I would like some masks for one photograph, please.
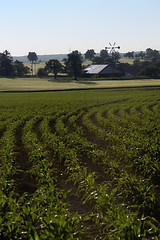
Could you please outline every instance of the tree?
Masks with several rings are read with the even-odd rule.
[[[149,77],[154,78],[160,78],[160,61],[157,61],[157,62],[150,64],[143,69],[140,73],[140,75]]]
[[[100,52],[100,57],[104,59],[105,60],[109,59],[109,55],[107,50],[102,49]]]
[[[117,62],[118,64],[118,61],[121,57],[119,52],[115,51],[117,52],[112,52],[112,62],[114,66]]]
[[[40,76],[40,78],[48,76],[47,70],[44,68],[39,68],[37,74],[39,78]]]
[[[134,58],[134,53],[135,55],[134,51],[130,52],[126,52],[128,53],[124,54],[124,57],[128,58],[131,59],[129,58]]]
[[[33,66],[34,62],[38,60],[37,54],[34,52],[29,52],[27,57],[32,64],[31,70],[32,72],[32,77],[33,75]]]
[[[109,55],[107,50],[102,49],[100,52],[100,56],[93,57],[95,58],[92,60],[93,65],[94,64],[107,64],[112,62],[112,60],[110,56]]]
[[[82,58],[81,53],[80,53],[76,50],[72,52],[73,53],[68,54],[68,58],[65,60],[66,68],[66,69],[69,74],[69,75],[73,76],[74,80],[77,80],[77,77],[81,75],[82,71]]]
[[[150,49],[152,48],[147,48],[146,51],[146,57],[147,59],[151,59],[152,61],[156,61],[160,59],[160,56],[159,51],[155,50]]]
[[[56,59],[52,59],[48,61],[45,66],[45,70],[50,73],[54,73],[54,78],[56,79],[58,72],[62,71],[62,67],[63,68],[61,63],[57,60]]]
[[[145,52],[141,51],[139,53],[135,54],[136,59],[137,58],[144,59],[146,55]]]
[[[87,50],[87,52],[85,54],[85,59],[93,60],[91,59],[93,59],[95,54],[96,54],[94,50],[92,49],[91,49]]]
[[[100,57],[101,56],[98,56],[94,57],[94,59],[92,61],[93,64],[105,64],[106,63],[104,58]]]
[[[14,76],[23,77],[24,75],[29,73],[29,68],[24,66],[25,65],[21,62],[17,60],[14,62],[13,61],[13,66]]]
[[[13,75],[13,69],[12,62],[13,60],[10,54],[6,49],[3,53],[0,53],[0,76],[2,76],[9,77]]]
[[[93,64],[109,64],[114,65],[119,61],[117,60],[121,57],[120,56],[119,52],[112,52],[112,53],[111,57],[106,50],[102,49],[100,52],[100,56],[93,57],[95,58],[92,60]]]
[[[132,69],[132,65],[128,63],[119,63],[118,65],[120,70],[122,70],[120,71],[124,73],[124,76],[125,74],[128,75],[132,75],[133,73]]]
[[[148,61],[140,61],[139,59],[135,59],[137,60],[134,60],[133,64],[125,63],[120,63],[118,64],[121,70],[125,73],[129,74],[133,76],[138,75],[144,68],[150,64],[150,62]]]

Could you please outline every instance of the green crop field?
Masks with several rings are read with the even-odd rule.
[[[0,240],[6,240],[42,240],[46,239],[57,240],[91,240],[95,239],[112,240],[133,240],[160,239],[160,100],[160,87],[105,89],[73,91],[14,93],[0,93],[0,169],[1,176],[0,187]]]

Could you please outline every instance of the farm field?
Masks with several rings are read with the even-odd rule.
[[[45,79],[35,78],[0,78],[0,92],[11,91],[43,91],[62,90],[83,89],[87,89],[108,88],[113,88],[128,87],[132,87],[153,86],[160,86],[160,79],[148,79],[126,80],[107,80],[103,79],[103,80],[93,79],[95,80],[89,79],[80,79],[77,81],[73,81],[72,79],[68,78],[59,78],[56,80],[50,77]]]
[[[132,65],[136,59],[137,58],[129,58],[131,59],[127,58],[120,58],[119,61],[121,63],[128,63]],[[144,61],[146,60],[143,59],[138,59],[143,62]]]
[[[160,101],[160,87],[105,89],[73,91],[14,93],[0,93],[0,169],[1,176],[0,187],[0,240],[15,240],[19,239],[28,240],[48,239],[63,240],[93,240],[97,239],[110,240],[133,240],[160,239]]]

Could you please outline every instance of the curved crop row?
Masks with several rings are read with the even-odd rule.
[[[87,239],[105,239],[109,240],[148,239],[158,240],[160,236],[160,207],[159,203],[160,195],[159,188],[160,173],[159,169],[160,155],[159,147],[160,139],[160,109],[159,88],[147,90],[143,89],[101,90],[43,93],[29,93],[4,95],[8,101],[1,101],[0,106],[1,113],[0,120],[0,169],[1,173],[0,194],[0,236],[1,240],[16,239]]]

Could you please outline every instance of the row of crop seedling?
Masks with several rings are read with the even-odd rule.
[[[84,116],[84,125],[87,125],[87,127],[105,141],[113,148],[114,152],[119,159],[123,161],[126,159],[126,161],[129,161],[142,171],[143,171],[145,176],[150,172],[151,176],[155,179],[159,180],[159,172],[158,163],[159,161],[158,156],[159,146],[158,148],[159,137],[158,130],[159,132],[158,114],[153,116],[153,118],[151,114],[147,113],[144,118],[139,113],[139,115],[132,111],[129,115],[124,116],[124,113],[121,118],[116,117],[112,114],[108,114],[112,111],[110,109],[107,114],[107,119],[104,119],[101,114],[97,114],[97,121],[104,127],[99,127],[90,121],[89,117],[93,112],[89,113]],[[142,154],[146,153],[143,158],[143,162],[141,159],[141,152]],[[149,135],[149,130],[152,136]],[[136,158],[135,162],[133,160]],[[151,160],[154,159],[154,161]]]
[[[48,160],[41,144],[38,141],[36,146],[33,142],[36,142],[36,136],[31,134],[32,137],[28,136],[28,139],[32,139],[34,141],[29,141],[30,144],[24,142],[28,149],[28,152],[30,152],[30,148],[33,144],[34,149],[33,154],[29,154],[34,163],[34,156],[38,155],[37,158],[41,159],[41,153],[47,161],[43,161],[44,164],[41,165],[35,164],[35,169],[33,166],[32,172],[33,176],[38,180],[38,184],[42,188],[38,188],[37,192],[31,196],[24,194],[23,196],[18,198],[18,202],[15,198],[9,198],[11,199],[9,204],[12,205],[12,212],[8,208],[5,221],[4,220],[3,230],[5,229],[6,234],[8,230],[8,238],[13,239],[27,239],[31,238],[36,239],[40,238],[43,239],[48,239],[50,235],[52,239],[56,239],[57,233],[54,232],[56,227],[57,230],[61,224],[56,223],[60,221],[53,215],[49,209],[44,214],[44,208],[47,209],[49,204],[48,201],[50,202],[52,198],[55,199],[51,193],[51,198],[48,198],[48,194],[45,195],[47,191],[48,185],[52,184],[52,189],[56,184],[51,182],[47,185],[45,182],[46,189],[45,186],[42,190],[43,183],[42,176],[44,176],[48,173],[48,169],[52,168],[52,164],[51,166],[47,164]],[[131,239],[131,235],[135,239],[137,235],[134,235],[139,233],[139,239],[144,237],[144,234],[148,240],[149,239],[148,235],[154,237],[158,228],[157,224],[155,220],[145,216],[139,217],[139,219],[136,219],[137,213],[133,214],[133,218],[129,213],[128,218],[128,224],[126,224],[126,216],[124,213],[124,222],[122,215],[123,215],[123,211],[119,213],[113,205],[115,203],[113,200],[122,201],[121,198],[116,195],[121,196],[127,194],[128,198],[134,198],[134,192],[140,192],[137,196],[138,199],[134,200],[134,201],[139,203],[139,198],[142,195],[148,199],[148,193],[154,199],[150,194],[150,190],[149,189],[139,191],[141,190],[137,187],[139,182],[134,179],[132,179],[125,174],[125,177],[120,177],[117,172],[113,174],[113,167],[110,170],[114,177],[114,186],[121,180],[117,190],[114,191],[110,194],[112,187],[111,188],[112,182],[106,181],[106,189],[101,183],[101,190],[97,190],[97,185],[95,185],[91,194],[86,193],[86,197],[84,197],[84,201],[94,201],[95,210],[93,216],[94,220],[95,218],[98,226],[99,224],[105,232],[105,229],[109,229],[109,231],[106,230],[110,238],[115,239],[118,235],[117,239],[125,234],[124,225],[121,232],[119,220],[115,221],[115,216],[122,221],[125,225],[127,230],[129,228],[126,238]],[[75,135],[67,137],[68,133],[65,129],[64,132],[66,133],[59,138],[60,132],[56,126],[57,130],[56,134],[53,138],[53,134],[49,134],[50,130],[44,134],[43,130],[42,132],[48,140],[47,146],[49,144],[55,149],[55,156],[58,156],[63,161],[69,158],[67,168],[70,171],[69,167],[73,165],[70,164],[70,158],[75,159],[75,164],[77,164],[76,161],[78,160],[77,170],[80,174],[84,174],[86,177],[85,183],[92,186],[96,181],[96,177],[94,173],[88,174],[87,168],[83,168],[81,173],[78,169],[82,167],[79,163],[79,152],[84,150],[84,154],[87,153],[87,157],[91,154],[90,158],[91,160],[95,150],[93,145],[81,138],[81,134],[84,137],[85,134],[83,134],[82,128],[78,128]],[[56,109],[50,106],[45,107],[45,109],[41,109],[43,108],[37,104],[32,115],[36,115],[41,113],[41,117],[55,113],[55,118],[61,115],[66,114],[70,115],[69,111],[74,113],[74,107],[64,104],[64,106],[58,106],[58,103]],[[99,153],[95,153],[95,161],[99,158],[99,162],[106,161],[108,167],[108,159],[104,160],[104,157],[98,157]],[[31,128],[38,119],[31,121],[28,128]],[[100,192],[102,197],[98,196],[99,202],[96,198],[97,194],[94,189]],[[67,154],[64,150],[66,148],[72,148],[72,151]],[[65,227],[63,229],[67,229],[71,233],[74,231],[71,229],[74,224],[70,224],[71,228],[70,229]],[[74,128],[76,128],[76,118],[72,117],[74,124]],[[27,111],[22,110],[22,106],[19,112],[22,111],[25,115],[28,114]],[[130,189],[125,192],[121,193],[121,189]],[[79,183],[78,180],[78,176],[76,179],[76,171],[75,174],[75,182]],[[69,236],[68,234],[62,236],[62,240]],[[93,100],[89,105],[96,105]],[[36,147],[40,147],[39,154],[37,149],[35,152]],[[65,222],[63,215],[62,216],[61,222]],[[149,204],[155,201],[148,201],[148,205],[153,206]],[[59,194],[59,190],[56,188],[55,192]],[[129,206],[127,211],[131,211],[131,206]],[[30,109],[29,107],[29,111],[32,112],[34,108]],[[63,129],[64,128],[63,124],[59,129]],[[74,173],[74,165],[71,172]],[[16,118],[18,115],[18,110],[15,116]],[[104,209],[99,211],[97,211],[99,205],[99,209]],[[149,192],[146,194],[142,194],[146,191]],[[78,190],[83,190],[81,186]],[[84,108],[84,102],[81,107]],[[50,171],[48,175],[53,174]],[[100,205],[101,201],[103,203],[101,207]],[[133,208],[135,209],[135,204],[133,204]],[[118,165],[115,163],[117,170]],[[52,236],[47,233],[51,232]],[[81,102],[78,107],[80,109]],[[84,145],[80,142],[84,141]],[[144,181],[144,189],[146,184]],[[122,205],[122,209],[126,208]],[[59,210],[59,214],[61,214],[61,210]],[[103,214],[106,210],[107,214]],[[133,224],[129,223],[129,222],[133,221]],[[79,142],[80,138],[83,141]],[[108,194],[106,197],[106,190]],[[55,205],[53,203],[53,210]],[[110,222],[110,226],[108,227],[109,222]],[[147,202],[145,199],[145,205]],[[121,204],[119,208],[121,210]],[[112,209],[114,213],[112,215]],[[47,216],[46,220],[44,216]],[[37,159],[35,161],[37,164]],[[108,203],[113,202],[113,204]],[[72,220],[75,222],[75,219]],[[150,231],[148,232],[149,227]],[[72,236],[69,237],[72,239]],[[72,138],[72,142],[70,141]],[[5,204],[2,206],[6,206]],[[108,205],[110,206],[108,209]],[[52,223],[51,225],[50,220]],[[80,149],[80,151],[77,150]]]
[[[70,149],[73,145],[75,150],[76,148],[77,153],[81,152],[91,160],[91,158],[93,162],[97,162],[100,163],[101,167],[103,166],[104,169],[106,169],[107,176],[109,176],[109,172],[107,172],[107,169],[112,169],[112,171],[118,173],[118,164],[116,167],[116,163],[112,162],[106,161],[106,152],[104,152],[94,149],[94,145],[89,143],[88,141],[85,141],[84,137],[80,136],[79,135],[80,131],[78,131],[78,126],[77,128],[77,132],[71,133],[73,134],[66,133],[67,129],[61,126],[61,125],[63,125],[62,121],[58,128],[58,123],[57,126],[57,131],[60,133],[58,134],[66,137],[64,137],[67,141],[67,143]],[[153,209],[150,210],[155,212],[155,209],[157,205],[156,199],[151,190],[149,194],[148,195],[148,190],[146,190],[145,191],[145,186],[147,188],[146,183],[149,181],[144,181],[144,183],[141,183],[140,186],[143,189],[139,188],[139,191],[142,194],[140,194],[143,200],[143,195],[146,191],[148,196],[148,200],[146,196],[146,202],[144,202],[144,205],[148,206],[151,205],[152,206],[153,204]],[[59,118],[57,122],[60,122]],[[148,187],[149,190],[151,187]]]
[[[158,113],[149,111],[146,107],[142,108],[143,112],[136,114],[134,111],[131,115],[130,118],[126,118],[126,122],[128,119],[128,125],[127,123],[128,128],[126,127],[126,131],[121,132],[121,137],[123,133],[123,138],[125,140],[124,144],[122,139],[121,147],[127,152],[126,156],[131,159],[131,160],[137,168],[138,169],[142,172],[143,172],[144,176],[150,175],[151,180],[158,183],[159,181],[160,174],[158,164],[159,166],[159,130],[160,124],[159,120]]]
[[[156,116],[146,115],[144,119],[138,116],[135,112],[134,115],[130,114],[126,116],[123,114],[121,114],[121,117],[117,118],[113,115],[108,116],[106,120],[102,115],[97,114],[97,121],[102,125],[103,123],[103,128],[99,127],[99,132],[100,132],[99,136],[110,145],[110,148],[112,148],[116,158],[118,158],[122,161],[130,162],[131,166],[132,164],[135,169],[135,167],[140,170],[146,178],[148,172],[150,172],[150,177],[154,180],[159,178],[159,170],[158,166],[159,158],[159,146],[158,141],[159,143],[158,124],[159,126],[158,119],[158,115]],[[96,134],[97,127],[89,120],[88,116],[84,116],[88,119],[88,125],[92,130]],[[144,158],[142,162],[140,155],[143,154]],[[86,120],[85,118],[84,124],[86,124]]]
[[[37,137],[33,129],[34,124],[40,119],[37,116],[26,123],[23,134],[23,142],[25,146],[28,151],[29,159],[32,163],[33,166],[30,172],[36,180],[38,184],[38,188],[32,196],[30,200],[30,205],[28,209],[29,214],[29,221],[32,222],[32,228],[35,235],[39,237],[39,239],[77,239],[77,234],[79,226],[80,219],[77,214],[73,215],[72,216],[68,210],[68,207],[66,203],[66,193],[57,188],[57,183],[56,174],[54,170],[54,159],[48,159],[48,154],[44,147],[42,143],[38,141]]]
[[[86,202],[90,202],[95,201],[98,197],[97,190],[96,192],[95,177],[96,179],[95,173],[88,173],[87,168],[84,166],[80,166],[77,157],[76,152],[68,147],[67,148],[67,143],[62,142],[61,137],[60,138],[54,134],[49,133],[48,124],[47,125],[47,120],[42,123],[42,127],[45,138],[48,143],[55,153],[55,154],[59,159],[62,163],[65,159],[66,172],[68,173],[70,179],[76,184],[78,184],[78,191],[80,192],[82,191],[84,195],[83,194],[85,203]],[[60,122],[58,125],[59,125],[60,128]],[[64,136],[64,131],[63,134]],[[96,215],[95,213],[94,216]]]
[[[113,129],[111,132],[111,138],[114,133],[115,135],[115,129],[117,129],[120,131],[116,131],[117,139],[118,140],[117,142],[113,141],[113,145],[111,145],[112,149],[114,150],[115,158],[119,159],[123,162],[125,158],[126,163],[129,162],[128,164],[134,168],[138,165],[132,160],[134,160],[133,156],[129,156],[128,155],[129,153],[124,151],[124,149],[123,144],[125,147],[125,144],[121,142],[121,139],[123,139],[124,135],[126,140],[128,137],[131,138],[131,135],[128,130],[129,126],[129,123],[131,126],[131,121],[129,121],[127,122],[128,126],[128,129],[124,124],[123,118],[119,120],[119,118],[116,122],[117,125],[114,127],[113,123],[115,120],[115,116],[112,117],[114,118],[107,119],[106,130],[106,134],[107,136],[108,125],[110,121],[110,126],[111,124]],[[155,170],[157,175],[159,171],[158,165],[156,161],[152,163],[151,158],[150,158],[148,162],[148,164],[147,165],[145,161],[144,164],[144,166],[143,173],[145,168],[148,170],[150,168],[154,166],[155,167],[153,171],[153,168],[152,171],[152,175],[148,177],[150,177],[153,179],[154,179],[156,175],[155,176],[154,171]],[[99,108],[97,112],[98,123],[99,122],[101,123],[99,124],[105,123],[105,119],[101,118],[103,117],[98,116],[99,112]],[[90,123],[91,126],[92,124],[94,129],[94,124]],[[142,174],[142,176],[146,176],[146,174]],[[119,132],[120,132],[124,133],[120,135]],[[119,124],[119,121],[121,121],[121,124]],[[105,124],[103,127],[104,130],[105,126]],[[138,131],[136,134],[138,135]],[[152,147],[154,146],[152,143]],[[133,117],[131,116],[130,116],[131,118]],[[128,152],[130,150],[129,148]],[[154,189],[153,187],[152,191]],[[133,131],[132,128],[131,130]],[[131,161],[130,163],[129,160]],[[134,170],[133,172],[135,172]],[[139,175],[138,173],[137,175]],[[86,124],[86,121],[85,122]],[[95,132],[96,134],[96,131]],[[149,152],[150,154],[150,151]],[[142,163],[141,164],[142,166]],[[130,157],[130,159],[129,158]]]
[[[3,239],[18,239],[17,237],[17,233],[19,226],[20,222],[20,218],[17,213],[18,212],[20,213],[22,209],[21,208],[18,200],[17,199],[17,195],[15,191],[16,188],[14,180],[14,177],[17,171],[18,171],[15,164],[15,151],[14,153],[15,145],[15,132],[17,128],[21,124],[21,120],[14,121],[13,122],[11,118],[10,125],[9,123],[6,130],[3,134],[3,137],[1,138],[0,151],[0,158],[1,166],[0,173],[1,177],[0,188],[0,222],[0,238]]]
[[[144,193],[140,194],[143,200],[143,195],[146,191],[147,192],[146,196],[147,196],[148,196],[148,200],[147,197],[146,198],[146,203],[144,200],[144,205],[149,206],[149,205],[153,207],[149,210],[152,211],[155,213],[156,211],[157,203],[157,199],[153,193],[152,195],[153,188],[152,190],[152,186],[151,188],[149,182],[148,180],[146,181],[143,182],[145,183],[140,184],[139,192],[143,192]],[[92,153],[92,151],[88,151],[88,152],[90,155],[93,160],[94,158],[94,157]],[[99,158],[97,156],[96,153],[98,151],[94,151],[97,159]],[[85,149],[85,145],[88,146],[85,144],[83,145],[83,149]],[[146,190],[144,189],[148,189],[150,190],[149,193],[148,195],[148,191],[149,190]],[[150,186],[147,187],[146,183],[147,184]],[[85,142],[83,139],[83,143],[85,143]],[[112,164],[112,169],[113,167],[113,162]],[[107,153],[108,155],[108,150]],[[142,190],[141,188],[142,186]],[[82,147],[81,148],[82,150]],[[102,161],[102,158],[101,159]],[[111,167],[111,164],[110,165]],[[108,176],[108,173],[107,174]]]
[[[35,120],[28,121],[25,126],[23,136],[23,141],[34,167],[30,170],[34,178],[38,183],[38,189],[34,194],[30,196],[26,193],[20,196],[16,192],[16,186],[14,180],[15,175],[19,171],[21,171],[15,163],[15,153],[14,151],[16,142],[15,135],[16,129],[24,124],[24,120],[18,120],[14,122],[11,122],[1,140],[0,159],[1,174],[0,195],[1,195],[0,202],[0,238],[3,239],[76,239],[77,226],[79,222],[79,216],[71,216],[65,203],[65,194],[57,189],[51,166],[51,163],[46,160],[46,153],[42,151],[42,147],[38,142],[31,129]]]
[[[123,154],[123,151],[122,151],[119,153],[117,150],[117,149],[121,148],[121,144],[119,140],[119,144],[115,144],[117,143],[114,141],[113,142],[113,148],[115,153],[117,151],[117,155],[116,154],[115,158],[116,156],[118,161],[119,157],[121,157],[121,161],[123,161],[123,160],[122,156],[124,156],[124,160],[126,156],[122,155],[121,154]],[[123,123],[123,118],[122,121],[120,120],[122,119],[119,119],[116,121],[117,127],[116,125],[114,129],[114,124],[113,127],[113,131],[111,131],[111,135],[115,134],[114,130],[117,129],[122,129],[127,132],[128,136],[129,135],[127,131],[127,128],[125,128],[124,129],[123,124],[119,124],[119,125],[117,124],[119,120],[120,121],[122,122],[120,123]],[[106,126],[105,126],[101,127],[104,129],[106,127],[106,136],[107,134],[108,129],[109,121],[111,126],[112,124],[115,120],[115,115],[112,120],[112,118],[108,119],[110,120],[106,119],[108,120]],[[151,198],[149,197],[151,204],[151,205],[155,206],[157,206],[157,203],[156,205],[154,204],[155,202],[155,196],[151,197]],[[150,161],[150,165],[152,166],[154,166],[152,165],[157,166],[157,172],[158,170],[158,165],[157,163],[153,163],[153,165]],[[98,119],[99,125],[102,125],[102,122],[106,121],[105,120],[101,118],[104,121],[99,121]],[[95,125],[90,123],[89,124],[93,126],[93,128],[91,129],[94,129],[94,127],[97,129],[97,126],[94,126]],[[153,207],[153,212],[157,212],[156,207]],[[118,135],[118,132],[116,132],[116,133],[118,136],[118,138],[117,139],[123,137]],[[97,113],[97,118],[100,116],[98,116],[99,114],[99,107]],[[154,189],[154,187],[151,187],[151,191],[150,191],[151,193]],[[87,123],[86,119],[84,120],[85,124]],[[156,215],[157,217],[159,213],[157,213]],[[95,135],[97,132],[98,131],[95,131]],[[151,183],[147,183],[150,185],[151,185]],[[135,167],[135,164],[132,166]],[[108,117],[108,113],[107,111],[107,115]],[[110,141],[106,141],[107,143]],[[106,108],[105,111],[106,113]],[[114,139],[115,141],[115,138],[113,138]],[[135,172],[134,170],[133,172]],[[147,182],[149,182],[148,180]],[[153,201],[153,205],[152,203]],[[89,120],[88,121],[89,123]],[[102,135],[103,137],[103,134]],[[108,136],[107,137],[108,139]]]
[[[120,191],[121,185],[118,187],[115,185],[118,184],[118,180],[122,178],[124,180],[123,174],[119,176],[119,179],[116,179],[118,175],[113,175],[115,183],[114,187],[112,186],[113,182],[106,181],[101,184],[96,185],[96,174],[93,172],[88,172],[88,170],[85,166],[81,165],[79,159],[77,155],[77,149],[71,147],[70,141],[78,146],[82,145],[82,141],[77,142],[77,136],[74,138],[72,133],[69,139],[67,132],[63,125],[63,121],[57,120],[56,128],[58,133],[56,135],[51,133],[48,127],[47,121],[50,119],[46,119],[42,125],[43,133],[48,144],[52,147],[60,161],[64,162],[66,166],[66,172],[70,175],[69,179],[75,182],[78,186],[78,190],[83,193],[84,202],[91,202],[94,206],[94,210],[93,217],[96,223],[103,229],[102,232],[105,232],[107,237],[111,239],[119,235],[120,233],[122,237],[126,232],[126,228],[133,227],[135,227],[135,231],[127,233],[136,236],[138,229],[136,226],[142,226],[143,223],[139,220],[137,220],[137,213],[133,214],[131,211],[131,206],[126,207],[126,203],[121,200]],[[154,228],[152,234],[156,235],[158,230],[157,223],[155,219],[149,220],[149,216],[146,220],[146,224],[153,224]],[[146,236],[148,230],[145,225],[146,229],[143,229],[141,235]],[[125,228],[119,225],[125,221]],[[132,227],[130,225],[133,219],[135,220]],[[132,191],[132,187],[131,185],[129,191],[134,195]],[[137,199],[135,204],[134,208],[138,207],[135,205],[139,203]],[[143,196],[143,189],[139,194]],[[112,222],[113,224],[111,227],[108,222]],[[129,220],[125,217],[130,215]],[[62,140],[61,133],[63,136],[63,142]],[[117,202],[118,198],[121,203]],[[57,135],[61,132],[60,136]],[[154,226],[153,222],[156,223]],[[55,147],[55,142],[57,143]],[[121,228],[121,233],[119,232]],[[111,170],[111,174],[113,174]]]

